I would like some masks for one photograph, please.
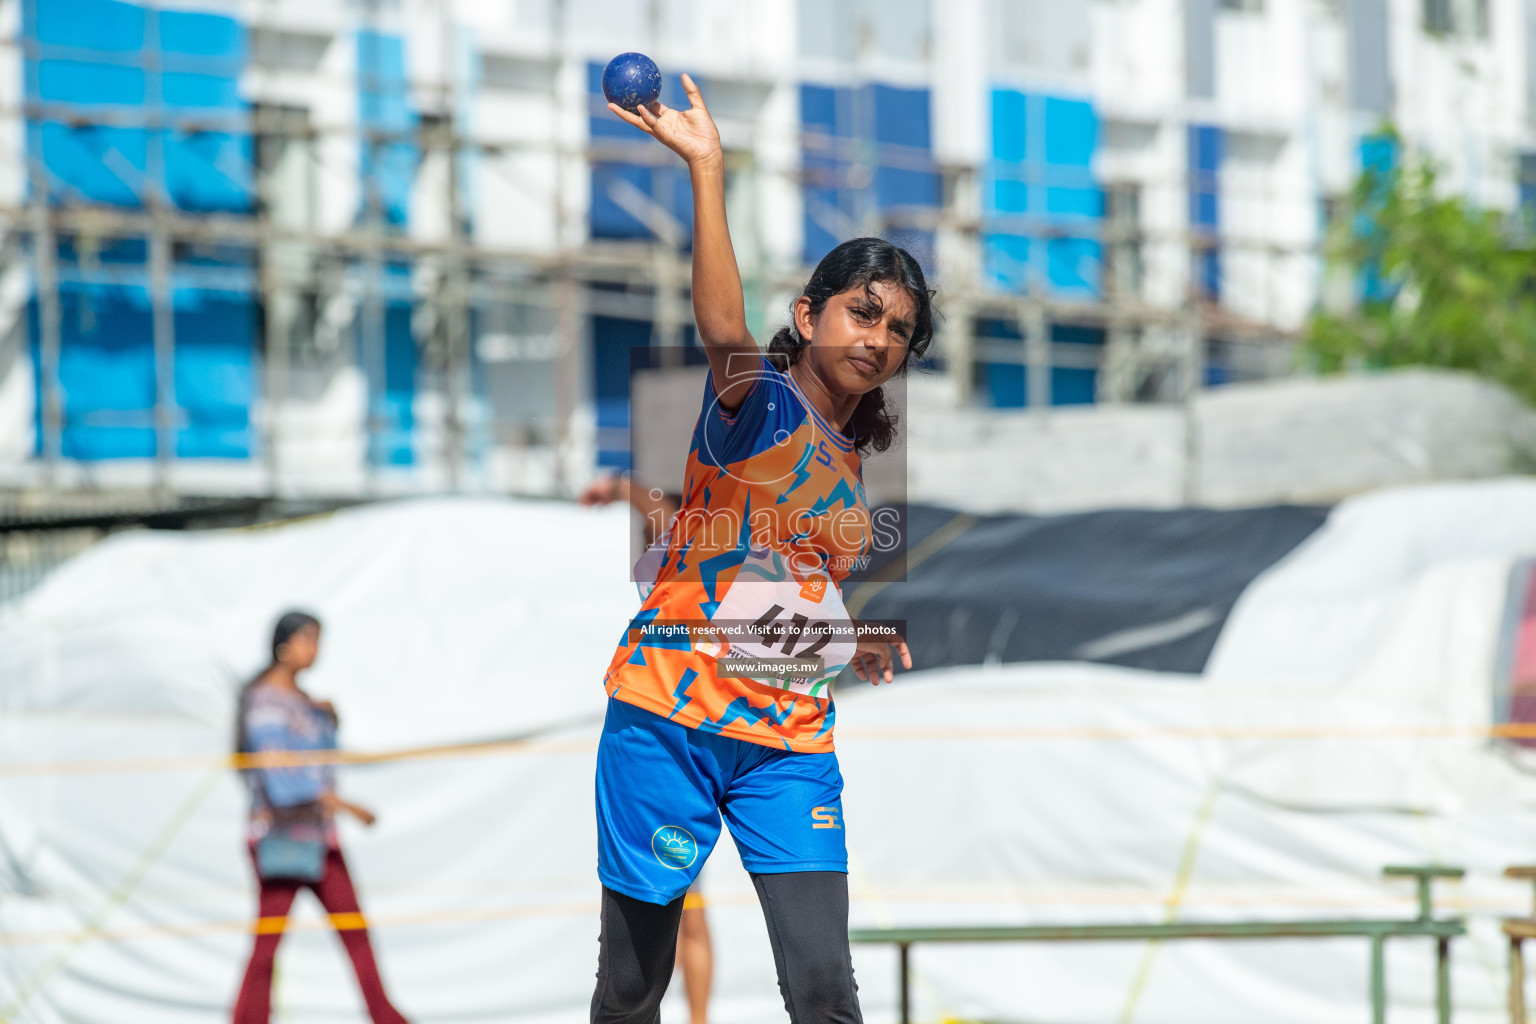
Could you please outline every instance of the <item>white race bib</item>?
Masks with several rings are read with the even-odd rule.
[[[797,579],[782,556],[770,549],[754,549],[740,568],[711,621],[731,630],[722,637],[728,641],[730,655],[770,659],[790,657],[821,657],[824,668],[814,676],[793,676],[772,684],[814,697],[823,697],[835,676],[852,660],[857,648],[857,638],[837,585],[823,572]]]

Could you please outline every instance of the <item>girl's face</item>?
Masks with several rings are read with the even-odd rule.
[[[317,658],[320,638],[319,626],[307,625],[295,632],[279,650],[280,661],[288,668],[296,672],[307,669],[313,665]]]
[[[876,280],[867,287],[855,287],[831,296],[819,314],[812,315],[810,300],[802,295],[793,306],[797,330],[809,343],[804,358],[810,360],[817,376],[835,393],[860,395],[879,387],[897,372],[904,363],[915,322],[915,304],[907,290],[894,283]]]

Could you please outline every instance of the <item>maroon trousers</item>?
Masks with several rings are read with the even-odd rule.
[[[301,888],[310,887],[328,914],[352,962],[369,1015],[375,1024],[409,1024],[394,1007],[386,995],[356,895],[344,860],[338,848],[329,850],[324,877],[317,883],[260,879],[259,917],[256,924],[254,946],[233,1014],[234,1024],[269,1024],[272,977],[275,957],[292,903]]]

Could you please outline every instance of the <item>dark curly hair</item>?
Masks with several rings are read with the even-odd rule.
[[[911,297],[915,310],[914,326],[899,373],[904,373],[912,359],[922,357],[931,343],[934,330],[933,291],[928,288],[920,264],[905,250],[881,238],[862,237],[843,242],[821,259],[801,293],[809,300],[812,316],[819,315],[833,296],[857,288],[867,289],[879,281],[903,288]],[[890,448],[896,437],[897,416],[887,405],[882,386],[863,395],[846,425],[854,437],[855,450],[862,456],[870,451],[883,452]],[[808,344],[792,323],[778,330],[769,344],[769,359],[783,371],[798,362]]]
[[[282,615],[274,625],[270,648],[271,659],[268,665],[249,679],[240,687],[236,698],[235,749],[236,753],[248,753],[248,739],[245,734],[244,723],[247,702],[256,683],[281,660],[279,655],[281,648],[289,642],[295,634],[308,627],[321,628],[320,620],[312,614],[298,610],[290,610]]]

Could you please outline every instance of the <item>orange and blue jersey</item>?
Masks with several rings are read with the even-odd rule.
[[[859,461],[850,439],[823,419],[790,376],[761,358],[750,389],[734,412],[719,407],[711,378],[689,451],[682,506],[674,520],[652,587],[617,648],[604,681],[609,696],[700,731],[798,752],[830,752],[835,716],[830,681],[852,658],[856,644],[838,587],[867,557],[872,532]],[[820,670],[778,682],[720,674],[717,667],[725,656],[820,657]]]

